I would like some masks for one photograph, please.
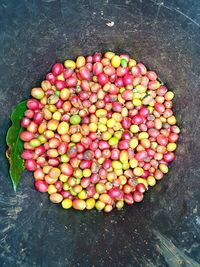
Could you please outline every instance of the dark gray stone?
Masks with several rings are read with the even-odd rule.
[[[135,267],[154,266],[159,267],[200,266],[199,232],[200,226],[199,202],[200,156],[200,99],[199,95],[200,77],[200,0],[154,0],[99,1],[85,0],[80,1],[30,0],[0,0],[0,7],[0,71],[1,75],[0,84],[0,149],[1,153],[0,186],[0,266],[18,267],[35,266],[59,267],[64,266],[118,266]],[[110,214],[99,213],[95,211],[86,212],[65,211],[58,205],[50,204],[46,194],[40,194],[34,189],[32,175],[25,171],[16,194],[13,190],[8,173],[8,164],[5,157],[5,135],[10,124],[9,115],[18,102],[29,97],[31,87],[38,85],[55,62],[82,54],[86,55],[99,51],[103,52],[109,49],[118,52],[127,52],[132,56],[158,72],[159,76],[175,93],[175,111],[181,131],[175,162],[171,166],[169,174],[154,188],[149,190],[143,203],[124,208],[121,212],[114,211]]]

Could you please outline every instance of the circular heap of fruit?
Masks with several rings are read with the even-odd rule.
[[[48,192],[53,203],[60,203],[64,209],[74,208],[78,210],[91,209],[103,210],[108,213],[115,207],[119,209],[123,208],[124,203],[131,204],[142,201],[145,192],[149,186],[154,186],[168,171],[168,164],[175,159],[174,152],[180,131],[176,124],[176,120],[172,110],[172,101],[174,93],[161,84],[155,72],[147,70],[144,64],[138,63],[126,54],[118,55],[112,52],[106,52],[103,56],[100,52],[88,57],[79,56],[75,61],[67,59],[64,64],[56,63],[52,68],[52,72],[47,74],[40,87],[31,89],[32,98],[27,101],[27,109],[21,122],[21,126],[25,128],[20,137],[24,142],[24,150],[21,157],[25,160],[25,168],[33,172],[36,189],[41,192]]]

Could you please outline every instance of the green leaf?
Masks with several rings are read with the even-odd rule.
[[[23,116],[26,109],[27,100],[21,102],[16,106],[11,115],[11,120],[12,124],[10,128],[8,130],[6,138],[6,142],[8,146],[8,151],[7,149],[6,155],[9,161],[10,165],[10,169],[9,171],[11,180],[12,180],[14,190],[16,191],[16,189],[19,183],[21,175],[24,169],[24,161],[21,157],[21,154],[23,150],[23,142],[20,138],[20,134],[23,130],[23,129],[20,124],[20,121]]]

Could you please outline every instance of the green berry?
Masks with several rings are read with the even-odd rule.
[[[70,117],[70,123],[74,125],[77,124],[79,124],[81,121],[81,117],[78,115],[74,115]]]
[[[123,58],[122,60],[121,58],[121,66],[123,67],[127,67],[127,60]]]

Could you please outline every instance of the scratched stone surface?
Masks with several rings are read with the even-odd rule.
[[[199,192],[200,170],[200,63],[200,0],[127,0],[123,1],[71,0],[66,1],[44,0],[8,0],[0,0],[0,111],[0,163],[0,267],[26,267],[98,266],[153,267],[200,266],[200,217],[199,208],[200,196]],[[65,211],[58,205],[50,204],[47,195],[38,193],[34,188],[32,174],[24,172],[17,193],[13,192],[8,173],[8,164],[5,158],[5,135],[10,124],[9,115],[18,102],[29,97],[31,88],[38,85],[55,62],[82,54],[86,55],[99,51],[103,52],[107,50],[119,52],[127,52],[132,56],[158,72],[159,76],[176,95],[175,102],[175,111],[181,131],[175,162],[171,164],[169,174],[155,187],[147,192],[144,203],[125,208],[121,212],[113,211],[110,215],[93,211],[87,212]]]

